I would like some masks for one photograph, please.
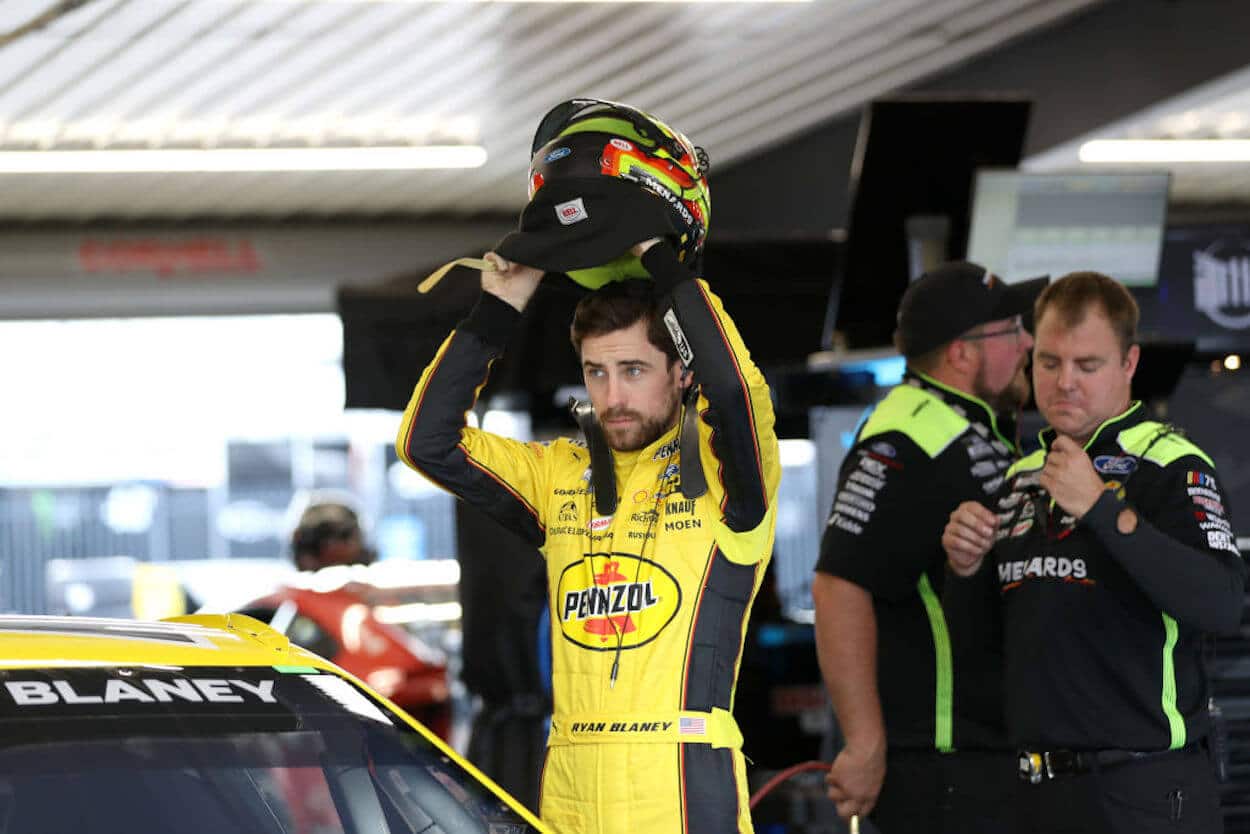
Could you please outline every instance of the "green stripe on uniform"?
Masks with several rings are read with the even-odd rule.
[[[941,752],[951,752],[953,748],[953,667],[951,647],[943,610],[926,574],[921,576],[917,586],[925,607],[932,633],[935,656],[936,686],[935,693],[935,748]]]
[[[1170,729],[1170,742],[1169,749],[1178,749],[1185,746],[1187,737],[1185,723],[1176,706],[1177,695],[1176,678],[1174,662],[1174,652],[1178,637],[1178,627],[1176,621],[1164,612],[1162,616],[1165,630],[1165,639],[1162,662],[1162,678],[1163,682],[1161,704]]]

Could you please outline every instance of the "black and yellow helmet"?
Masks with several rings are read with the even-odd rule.
[[[566,274],[591,290],[613,280],[648,276],[637,257],[628,254],[631,246],[655,236],[669,239],[682,262],[695,270],[707,237],[710,209],[707,153],[654,116],[621,103],[579,97],[557,105],[542,119],[533,139],[529,179],[530,201],[522,215],[519,231],[510,235],[496,248],[505,259]]]

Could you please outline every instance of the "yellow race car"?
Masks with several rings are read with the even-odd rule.
[[[413,719],[358,680],[252,618],[233,614],[191,616],[156,622],[57,617],[0,617],[0,834],[541,834],[546,831],[535,817]]]

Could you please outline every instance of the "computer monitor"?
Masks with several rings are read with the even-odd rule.
[[[1151,287],[1157,285],[1164,234],[1169,183],[1168,173],[1027,173],[999,170],[981,170],[976,175],[967,259],[983,265],[1009,282],[1047,275],[1057,277],[1070,272],[1090,270],[1106,274],[1131,287]]]

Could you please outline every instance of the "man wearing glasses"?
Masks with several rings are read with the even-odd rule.
[[[952,630],[941,605],[945,573],[941,536],[950,514],[963,501],[988,502],[1000,486],[1016,452],[1015,413],[1029,396],[1025,366],[1033,341],[1023,323],[1046,279],[1008,285],[979,265],[957,261],[937,267],[910,285],[900,304],[895,342],[907,361],[907,376],[872,410],[843,463],[813,585],[819,660],[845,742],[827,777],[828,793],[842,817],[869,815],[884,834],[952,831],[1007,832],[1010,761],[1002,731],[1000,658],[986,629]]]

